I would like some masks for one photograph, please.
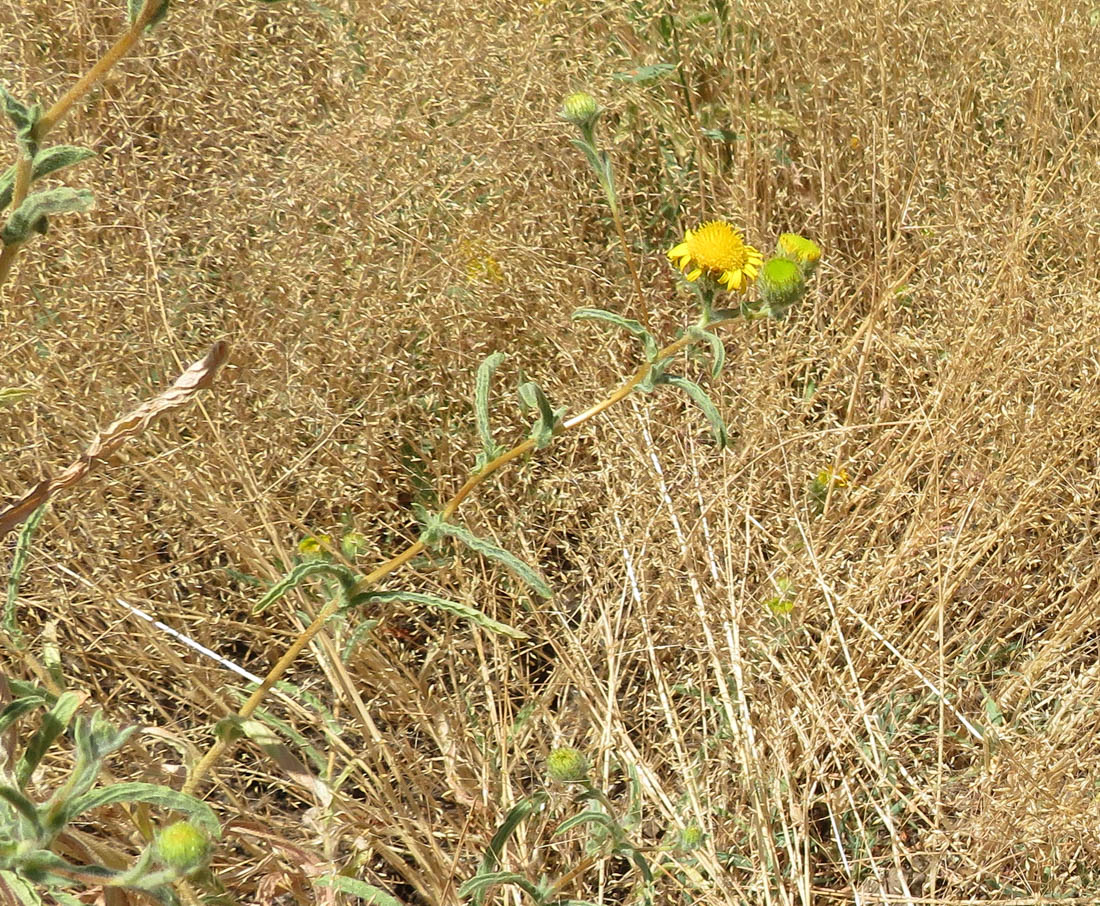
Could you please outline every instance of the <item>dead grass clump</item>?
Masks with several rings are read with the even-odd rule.
[[[419,590],[469,601],[532,635],[524,646],[501,642],[407,608],[393,608],[365,641],[351,643],[359,618],[333,625],[289,677],[301,693],[269,702],[310,772],[337,790],[331,805],[248,745],[221,765],[211,794],[232,840],[215,859],[221,878],[242,902],[311,901],[310,878],[336,866],[413,904],[453,904],[506,810],[541,784],[545,752],[559,743],[583,748],[624,804],[633,765],[645,810],[637,836],[654,847],[687,823],[706,830],[706,844],[658,889],[666,902],[733,903],[1039,901],[1097,891],[1096,512],[1100,506],[1092,415],[1097,377],[1098,95],[1090,67],[1097,28],[1088,4],[723,3],[444,3],[186,6],[96,94],[63,131],[99,153],[81,172],[100,202],[26,253],[0,304],[4,371],[36,392],[0,410],[0,494],[14,499],[137,397],[161,387],[207,343],[226,336],[235,348],[217,400],[143,438],[46,515],[19,601],[29,636],[54,619],[70,677],[119,719],[139,720],[201,749],[211,724],[237,708],[240,680],[122,609],[118,597],[261,674],[322,602],[305,592],[256,621],[249,609],[310,533],[362,532],[361,569],[391,554],[417,531],[409,509],[450,495],[477,451],[469,399],[477,363],[496,348],[511,352],[502,381],[527,373],[573,411],[628,368],[636,352],[567,317],[580,304],[632,311],[631,288],[604,206],[555,117],[562,95],[583,86],[604,102],[647,302],[669,334],[689,305],[661,254],[678,227],[714,213],[739,219],[762,248],[787,228],[810,234],[827,250],[815,293],[788,322],[731,329],[727,372],[712,388],[731,424],[732,450],[718,454],[698,413],[670,394],[623,407],[464,507],[462,520],[544,567],[559,595],[542,607],[474,557],[420,560],[404,579]],[[97,5],[0,3],[0,56],[43,94],[60,92],[117,29],[118,12]],[[506,859],[535,876],[580,857],[581,840],[551,846],[537,821],[515,837]],[[630,882],[614,866],[583,877],[570,894],[602,903],[630,898]],[[816,516],[805,489],[818,470],[837,465],[853,478]],[[178,758],[152,746],[116,771],[175,776]],[[131,852],[130,827],[113,819],[87,830]],[[621,74],[664,61],[679,67],[659,81],[625,81]],[[765,605],[789,579],[793,612],[777,617]]]

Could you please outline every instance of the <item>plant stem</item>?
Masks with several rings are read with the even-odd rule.
[[[48,134],[68,112],[73,105],[82,97],[120,60],[125,56],[140,39],[144,28],[148,25],[162,5],[162,0],[145,0],[139,15],[126,31],[93,67],[73,85],[37,122],[34,132],[36,142],[42,142]],[[17,169],[10,210],[15,211],[26,197],[30,185],[33,162],[22,154],[16,165]],[[16,258],[23,243],[4,244],[0,257],[0,288],[6,282]]]
[[[252,716],[270,690],[282,677],[304,648],[311,642],[340,607],[340,600],[334,597],[321,609],[308,627],[296,638],[237,712],[237,718],[247,719]],[[454,515],[464,500],[493,473],[536,449],[535,440],[529,438],[494,459],[468,478],[439,514],[444,522]],[[629,395],[645,378],[653,366],[648,362],[605,398],[578,415],[561,423],[563,431],[582,425]],[[398,568],[411,560],[426,547],[419,539],[397,555],[381,564],[357,582],[351,596],[368,590]],[[193,768],[183,787],[183,793],[194,795],[198,786],[228,747],[229,743],[225,738],[216,741]],[[668,357],[697,342],[693,336],[686,335],[658,351],[657,360]],[[723,326],[733,318],[715,322],[712,327]]]
[[[639,276],[632,253],[630,251],[622,220],[620,209],[616,199],[610,190],[608,196],[616,228],[626,261],[631,274],[638,299],[639,310],[641,323],[647,330],[652,328],[651,320]]]
[[[68,112],[73,105],[82,97],[127,54],[140,39],[143,31],[159,10],[163,0],[145,0],[140,12],[129,28],[91,69],[83,76],[60,98],[49,109],[39,120],[35,130],[35,136],[38,141],[44,140],[46,136]]]

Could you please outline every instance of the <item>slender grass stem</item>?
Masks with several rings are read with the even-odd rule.
[[[321,609],[308,627],[296,638],[237,712],[239,719],[250,718],[276,683],[339,608],[341,602],[334,597]],[[466,498],[493,473],[536,449],[535,440],[527,439],[489,462],[480,470],[470,476],[441,511],[441,518],[445,521],[455,513]],[[583,412],[561,423],[563,431],[582,425],[628,396],[649,374],[653,364],[646,363],[606,397]],[[353,594],[367,591],[388,575],[411,560],[425,548],[424,542],[418,540],[399,554],[384,562],[357,582]],[[194,767],[183,787],[183,792],[193,796],[198,786],[228,748],[229,742],[223,738],[216,740]],[[697,342],[695,337],[685,336],[659,350],[657,360],[666,358]],[[732,318],[714,322],[710,327],[714,328],[732,322]]]

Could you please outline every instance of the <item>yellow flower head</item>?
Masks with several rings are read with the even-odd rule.
[[[763,262],[761,252],[744,244],[741,233],[724,221],[708,221],[694,230],[687,230],[683,241],[668,252],[669,257],[686,275],[686,279],[693,282],[706,273],[731,290],[744,290],[756,277]]]

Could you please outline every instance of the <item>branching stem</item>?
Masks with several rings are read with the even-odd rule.
[[[340,600],[334,597],[321,609],[308,627],[296,638],[237,712],[239,719],[250,718],[276,683],[339,608]],[[537,449],[535,441],[529,438],[489,462],[481,469],[470,476],[441,511],[440,516],[445,521],[452,517],[466,498],[493,473]],[[582,425],[628,396],[649,374],[653,364],[646,363],[606,397],[583,412],[562,422],[562,431]],[[418,540],[394,557],[384,562],[357,582],[353,595],[365,592],[424,550],[424,543]],[[192,770],[183,788],[184,793],[194,795],[198,786],[230,745],[225,738],[217,739]],[[672,355],[699,341],[690,335],[686,335],[658,351],[657,361]],[[715,328],[730,323],[731,319],[714,322],[710,327]]]

